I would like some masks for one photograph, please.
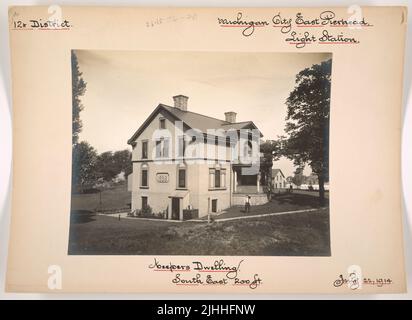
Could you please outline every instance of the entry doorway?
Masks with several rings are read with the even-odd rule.
[[[180,198],[174,197],[172,198],[172,202],[171,219],[174,220],[179,220],[180,218]]]

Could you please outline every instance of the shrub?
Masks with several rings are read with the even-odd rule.
[[[149,215],[149,216],[152,215],[152,209],[148,204],[144,209],[143,207],[141,211],[144,216]]]
[[[160,219],[167,219],[167,210],[162,211],[155,213],[154,213],[152,208],[149,206],[145,207],[147,208],[141,209],[137,209],[128,213],[128,216],[133,217],[145,218]]]
[[[187,220],[194,219],[199,217],[198,209],[184,209],[183,212],[183,220]]]

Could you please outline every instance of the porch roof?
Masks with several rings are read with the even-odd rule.
[[[187,190],[176,190],[172,192],[171,195],[167,196],[170,198],[182,198],[186,197],[189,193],[189,191]]]

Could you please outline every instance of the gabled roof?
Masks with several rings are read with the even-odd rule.
[[[211,117],[207,116],[197,113],[189,111],[182,111],[181,109],[165,105],[161,105],[170,112],[176,117],[185,123],[191,128],[195,128],[205,132],[209,129],[217,129],[222,127],[222,125],[229,124],[228,122]]]
[[[272,169],[272,177],[275,176],[280,172],[281,173],[283,177],[285,177],[282,171],[280,170],[282,169]]]
[[[132,144],[156,116],[159,112],[163,111],[169,114],[173,118],[177,121],[182,121],[186,125],[186,129],[200,129],[203,133],[207,133],[207,129],[222,129],[226,131],[233,129],[237,130],[244,129],[258,129],[255,124],[251,121],[232,123],[222,120],[197,113],[189,111],[182,111],[181,109],[162,104],[159,104],[139,128],[128,141],[128,144]],[[259,136],[263,137],[262,132]]]

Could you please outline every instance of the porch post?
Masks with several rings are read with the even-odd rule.
[[[180,198],[179,201],[179,220],[182,221],[183,221],[183,198]]]
[[[170,197],[169,198],[169,205],[167,215],[167,219],[170,220],[172,219],[172,199],[174,198]]]
[[[238,192],[237,191],[237,172],[238,171],[234,170],[234,193]]]

